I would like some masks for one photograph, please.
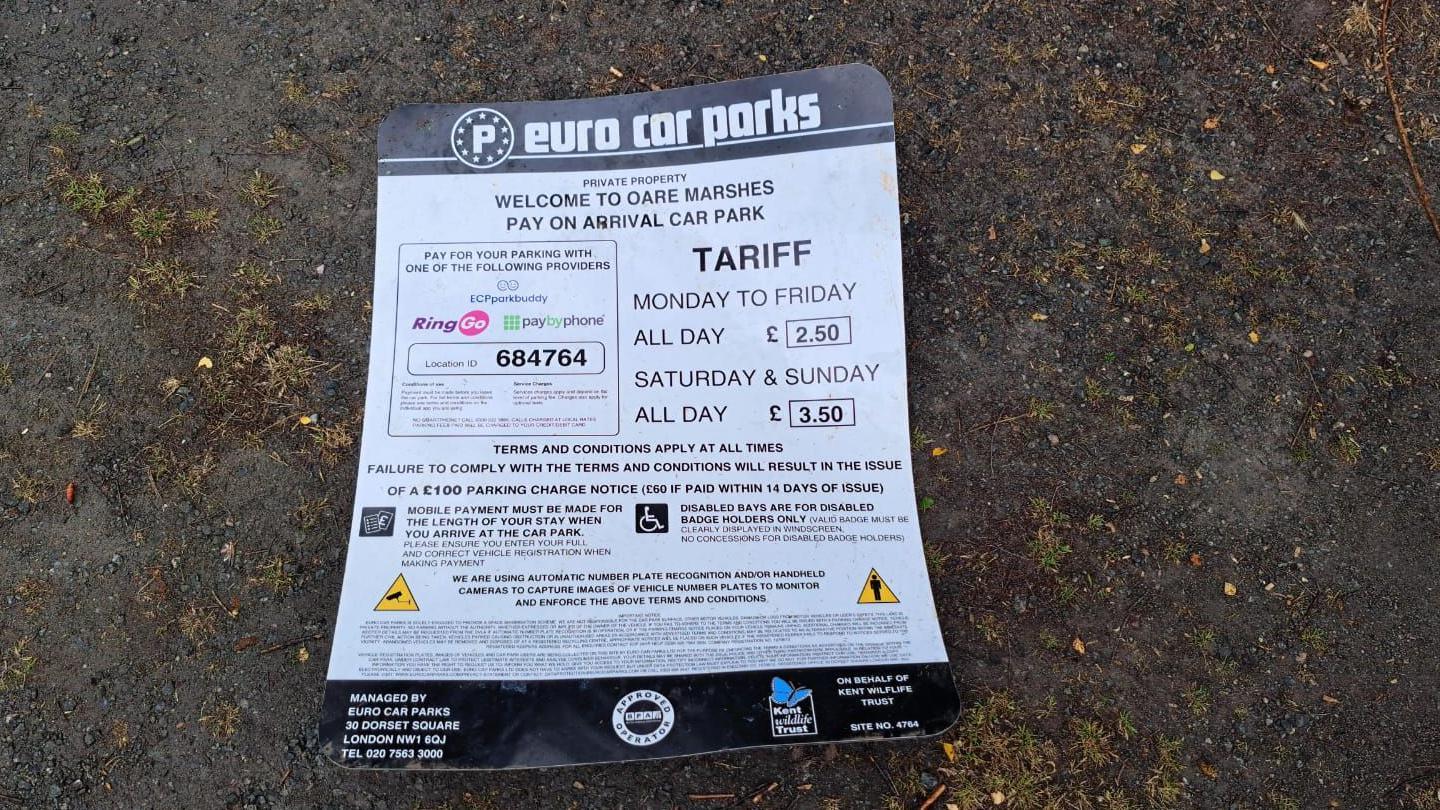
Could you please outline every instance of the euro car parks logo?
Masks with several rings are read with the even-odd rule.
[[[651,690],[637,690],[627,694],[618,701],[612,712],[612,728],[623,741],[635,746],[648,746],[658,742],[667,736],[674,727],[675,717],[674,707],[664,695]]]
[[[461,115],[452,127],[451,140],[453,153],[463,163],[476,169],[488,169],[497,166],[510,155],[514,144],[514,128],[506,116],[491,108],[476,108]]]

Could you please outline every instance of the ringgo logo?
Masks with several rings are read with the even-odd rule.
[[[416,317],[412,324],[412,330],[419,331],[436,331],[446,333],[450,333],[458,330],[463,335],[471,337],[476,336],[487,330],[490,324],[489,314],[482,310],[473,310],[456,319],[450,320],[428,317]]]
[[[467,336],[475,336],[485,331],[491,322],[487,313],[482,310],[474,310],[467,313],[460,318],[458,327],[461,333]]]

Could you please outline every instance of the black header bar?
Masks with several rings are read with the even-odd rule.
[[[894,141],[893,110],[889,84],[869,65],[853,64],[722,83],[636,94],[576,100],[475,104],[416,104],[398,108],[380,124],[378,139],[380,176],[423,174],[479,174],[657,168]]]

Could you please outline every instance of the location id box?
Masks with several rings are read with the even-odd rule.
[[[619,433],[618,372],[615,361],[618,332],[616,244],[611,240],[539,242],[404,244],[398,254],[393,374],[388,425],[391,436],[605,436]]]

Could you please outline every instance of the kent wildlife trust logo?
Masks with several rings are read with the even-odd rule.
[[[818,734],[818,726],[814,704],[813,693],[810,688],[794,684],[778,676],[773,676],[771,682],[771,694],[768,702],[772,729],[772,737],[778,738]]]
[[[508,158],[513,148],[515,135],[513,126],[507,117],[492,108],[476,108],[461,115],[452,127],[451,140],[452,151],[461,162],[470,167],[480,169],[494,168]]]

